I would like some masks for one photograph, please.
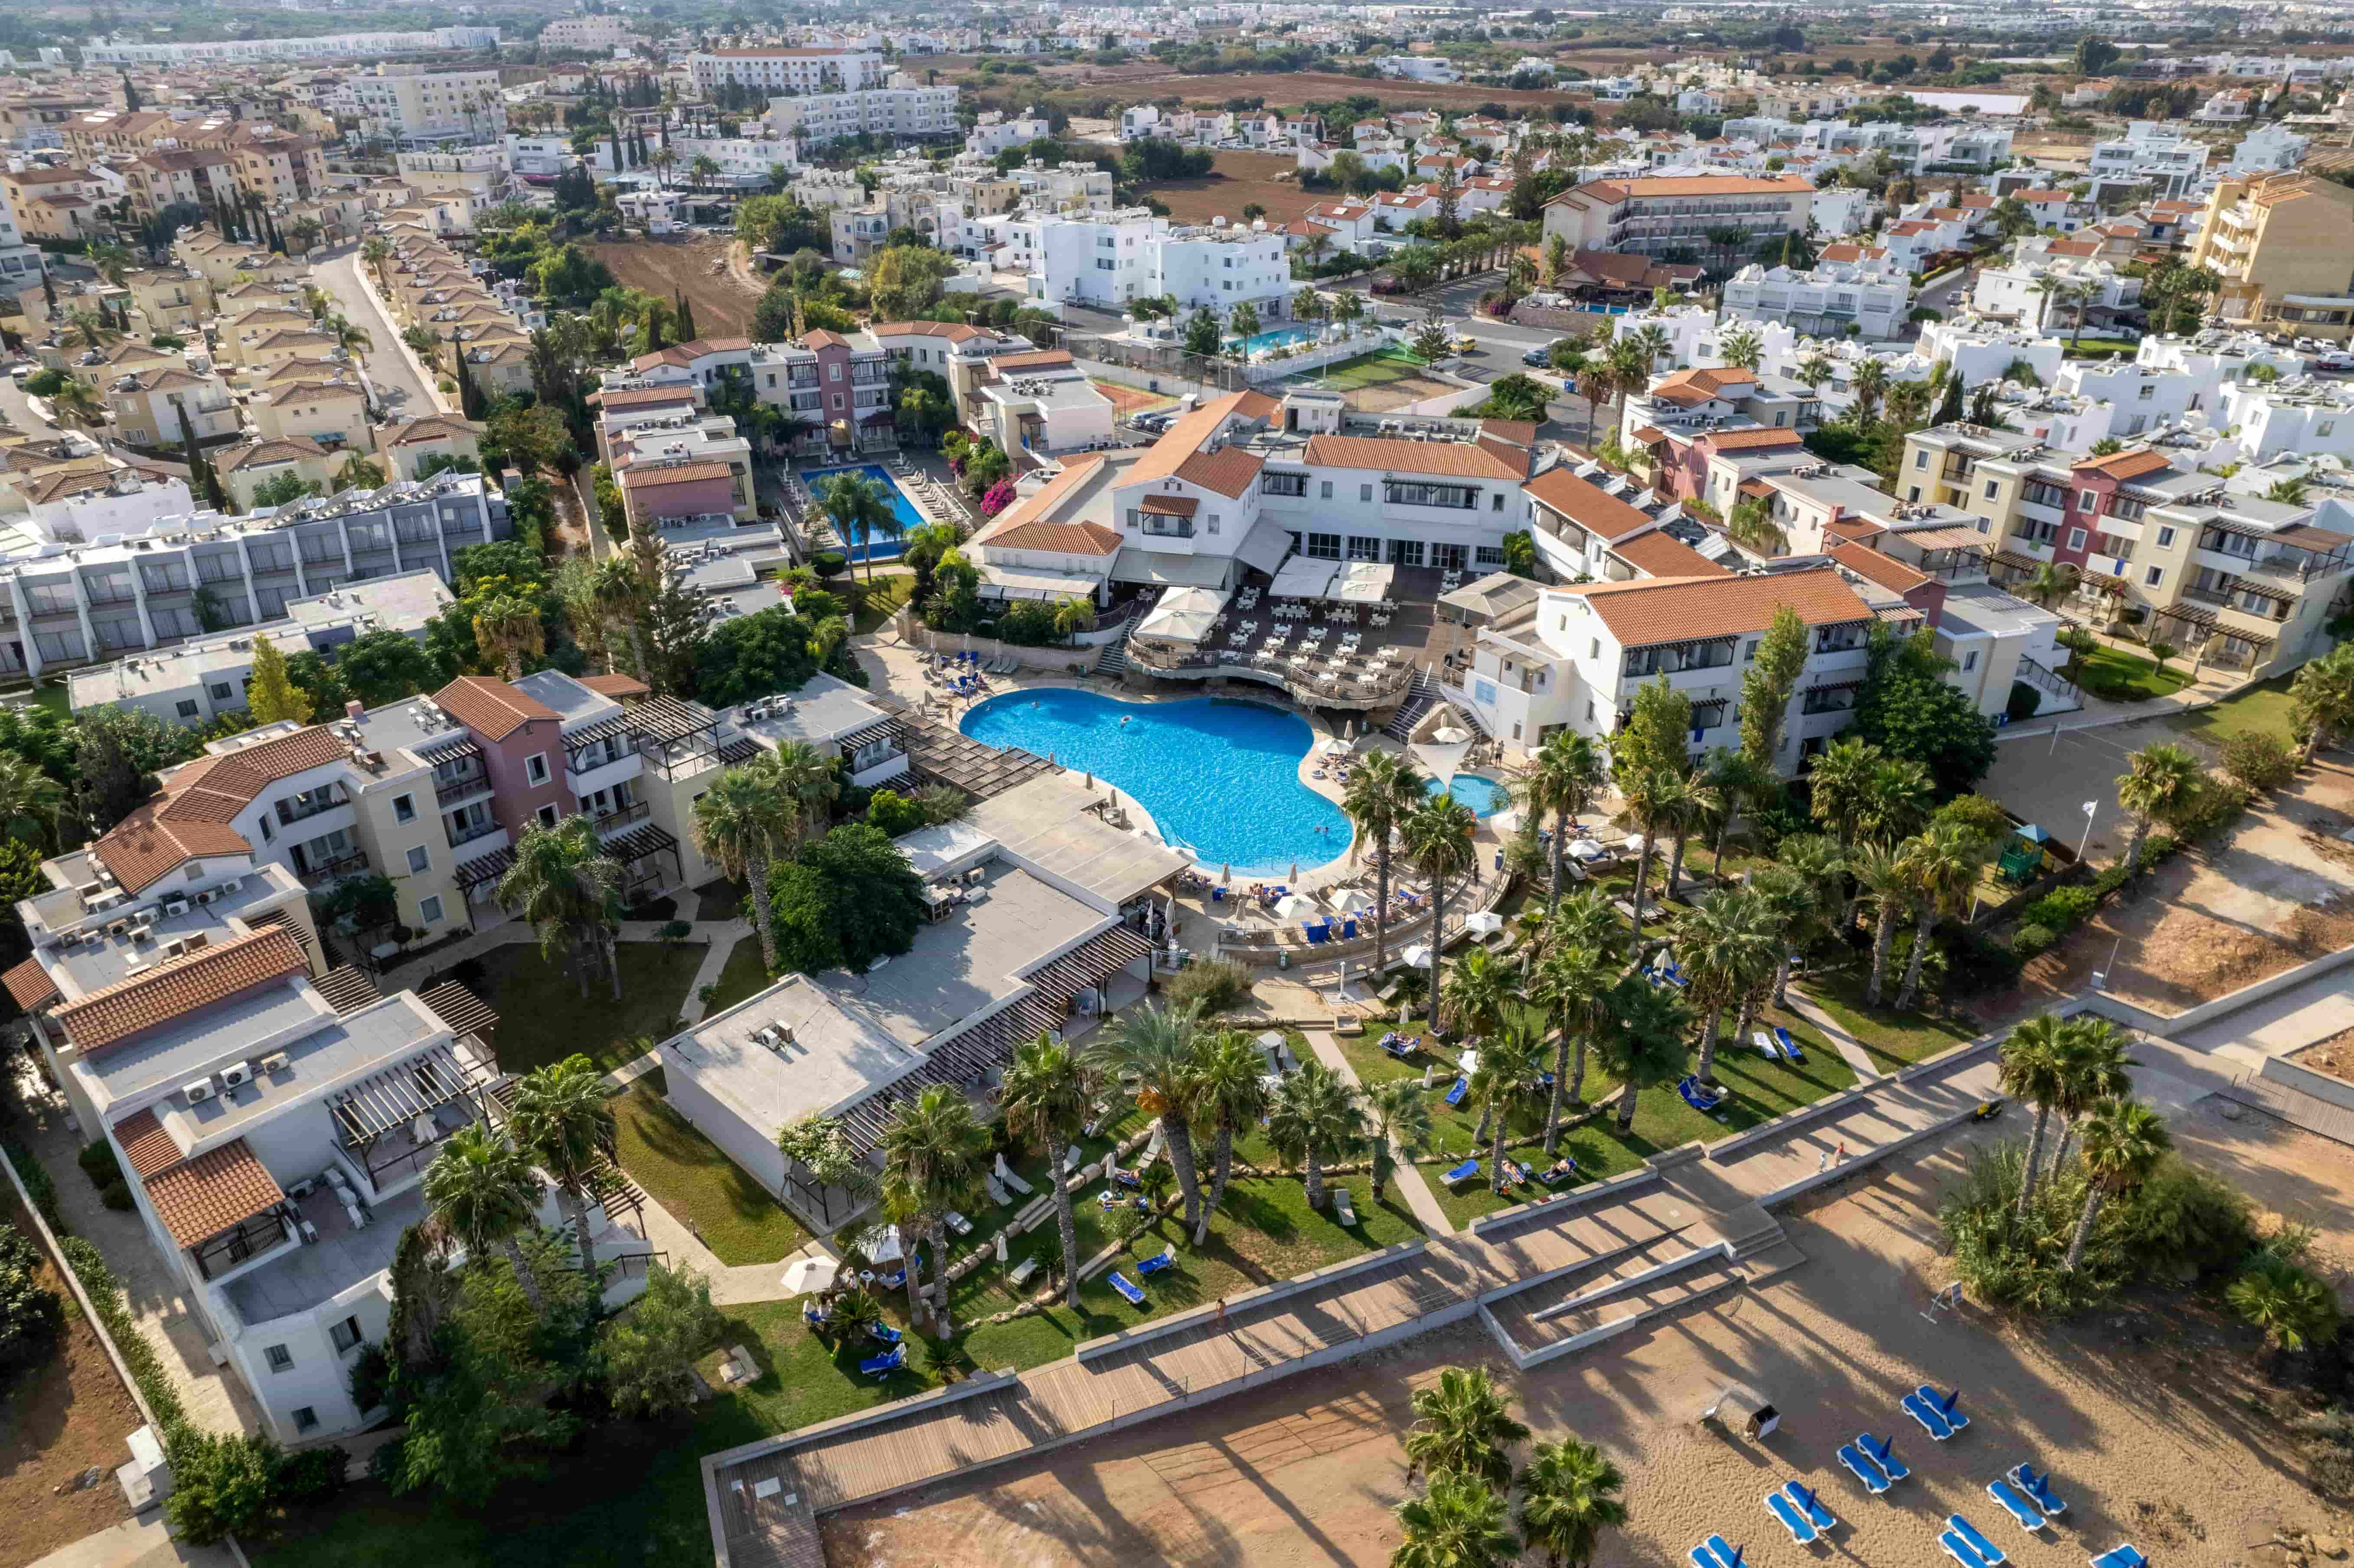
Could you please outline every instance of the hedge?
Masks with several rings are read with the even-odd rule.
[[[166,1376],[152,1345],[142,1333],[127,1308],[122,1288],[97,1247],[84,1238],[61,1234],[58,1247],[81,1285],[154,1414],[167,1451],[189,1430],[178,1392]]]

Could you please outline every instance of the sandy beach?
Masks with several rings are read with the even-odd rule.
[[[1514,1373],[1483,1330],[1469,1326],[1154,1425],[1121,1438],[827,1520],[827,1559],[837,1567],[927,1564],[1384,1563],[1397,1538],[1389,1510],[1408,1492],[1401,1439],[1412,1392],[1448,1362],[1489,1365],[1521,1399],[1522,1417],[1541,1437],[1570,1432],[1603,1445],[1628,1473],[1631,1526],[1606,1539],[1598,1564],[1681,1564],[1687,1549],[1712,1531],[1748,1547],[1760,1568],[1793,1568],[1805,1558],[1892,1568],[1942,1568],[1937,1535],[1948,1512],[1963,1511],[2021,1568],[2069,1568],[2128,1538],[2167,1568],[2280,1562],[2278,1551],[2254,1552],[2280,1526],[2344,1535],[2348,1520],[2305,1489],[2291,1445],[2256,1405],[2261,1390],[2250,1332],[2180,1298],[2134,1301],[2053,1328],[2015,1328],[1973,1309],[1928,1319],[1928,1297],[1945,1281],[1933,1209],[1967,1154],[1958,1137],[1871,1172],[1784,1218],[1807,1264],[1760,1288],[1739,1291],[1526,1374]],[[2342,1197],[2354,1184],[2354,1151],[2253,1118],[2226,1122],[2209,1101],[2177,1125],[2185,1152],[2236,1181],[2266,1209],[2325,1227],[2317,1255],[2340,1266],[2354,1254],[2354,1225]],[[1985,1484],[2021,1460],[2052,1469],[2068,1513],[2031,1538],[1985,1495]],[[1826,1544],[1797,1548],[1761,1507],[1764,1493],[1794,1476],[1819,1489],[1841,1522]],[[1696,1417],[1734,1379],[1760,1388],[1786,1412],[1780,1433],[1761,1444],[1728,1436]],[[1863,1430],[1894,1440],[1914,1475],[1882,1499],[1869,1499],[1836,1463],[1835,1448]],[[1949,1444],[1933,1445],[1895,1403],[1923,1381],[1960,1387],[1972,1427]],[[2023,1132],[2018,1118],[1979,1137]]]

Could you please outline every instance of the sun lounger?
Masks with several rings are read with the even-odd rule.
[[[1687,1075],[1677,1086],[1680,1096],[1691,1108],[1703,1113],[1712,1112],[1723,1100],[1723,1094],[1710,1096],[1700,1087],[1698,1076]]]
[[[1129,1198],[1114,1190],[1108,1190],[1098,1196],[1099,1210],[1108,1212],[1120,1207],[1130,1202]]]
[[[1480,1169],[1480,1162],[1474,1158],[1444,1173],[1442,1180],[1450,1185],[1473,1179],[1479,1175]]]
[[[885,1345],[896,1345],[902,1342],[904,1336],[903,1331],[878,1322],[868,1325],[868,1333],[871,1338]]]
[[[1712,1552],[1721,1568],[1743,1568],[1745,1553],[1745,1546],[1736,1548],[1728,1544],[1720,1534],[1712,1533],[1703,1544]]]
[[[884,1379],[905,1366],[906,1349],[903,1344],[896,1346],[887,1352],[861,1361],[859,1369],[862,1374]]]
[[[992,1202],[1001,1206],[1011,1205],[1014,1201],[1013,1195],[1005,1190],[992,1174],[985,1178],[986,1192]]]
[[[1772,1032],[1776,1041],[1787,1059],[1796,1064],[1805,1065],[1806,1057],[1799,1044],[1786,1028],[1776,1025]]]
[[[1857,1443],[1891,1483],[1901,1481],[1910,1477],[1910,1468],[1893,1455],[1893,1439],[1876,1440],[1866,1433],[1859,1435]]]
[[[1340,1223],[1345,1227],[1353,1228],[1359,1223],[1353,1209],[1352,1194],[1348,1187],[1341,1186],[1333,1189],[1333,1197],[1335,1214]]]
[[[1386,1054],[1396,1059],[1405,1060],[1416,1054],[1419,1048],[1419,1039],[1402,1039],[1383,1042],[1383,1048]]]
[[[1968,1539],[1949,1529],[1940,1534],[1939,1541],[1941,1547],[1955,1562],[1958,1568],[1996,1568],[1996,1564],[1979,1556]]]
[[[2006,1561],[2006,1554],[1962,1515],[1956,1513],[1949,1516],[1946,1521],[1949,1533],[1961,1537],[1983,1563],[1993,1568]]]
[[[1023,1259],[1010,1270],[1007,1277],[1010,1284],[1017,1287],[1023,1285],[1035,1273],[1039,1266],[1039,1259],[1034,1255]]]
[[[1819,1531],[1826,1531],[1837,1526],[1838,1520],[1834,1513],[1820,1501],[1819,1491],[1794,1478],[1785,1483],[1782,1492]]]
[[[1815,1542],[1819,1532],[1809,1518],[1801,1513],[1794,1502],[1777,1489],[1766,1495],[1764,1504],[1788,1531],[1795,1544],[1808,1545]]]
[[[1147,1277],[1174,1267],[1173,1245],[1163,1248],[1163,1253],[1142,1260],[1138,1265],[1139,1277]]]
[[[999,1181],[1008,1189],[1023,1196],[1030,1196],[1034,1191],[1033,1186],[1013,1171],[1001,1154],[997,1159],[994,1173]]]
[[[2065,1513],[2067,1504],[2052,1489],[2050,1471],[2039,1477],[2029,1465],[2022,1463],[2007,1473],[2006,1478],[2041,1509],[2047,1517],[2058,1517]]]
[[[1753,1030],[1752,1044],[1769,1060],[1778,1060],[1781,1054],[1774,1040],[1765,1030]]]
[[[970,1218],[958,1212],[950,1211],[944,1215],[945,1222],[951,1232],[960,1236],[970,1234],[974,1224]]]
[[[1547,1186],[1558,1186],[1564,1182],[1576,1180],[1580,1173],[1575,1156],[1563,1156],[1554,1167],[1549,1168],[1541,1174],[1541,1178]]]
[[[1870,1457],[1854,1445],[1843,1445],[1837,1451],[1837,1458],[1873,1496],[1881,1495],[1888,1490],[1891,1482]]]
[[[1140,1187],[1140,1174],[1138,1171],[1114,1167],[1110,1172],[1110,1179],[1121,1185],[1133,1189]]]
[[[1962,1391],[1956,1388],[1951,1395],[1940,1395],[1933,1385],[1925,1383],[1916,1388],[1915,1394],[1934,1408],[1951,1433],[1959,1433],[1970,1425],[1969,1418],[1957,1408]]]
[[[1903,1407],[1926,1431],[1933,1440],[1942,1443],[1951,1438],[1957,1429],[1946,1417],[1938,1403],[1916,1391],[1904,1396],[1901,1402]]]
[[[1146,1298],[1140,1287],[1115,1269],[1109,1276],[1109,1281],[1115,1290],[1132,1305],[1139,1306],[1144,1305]]]
[[[2107,1552],[2089,1559],[2090,1568],[2147,1568],[2147,1558],[2130,1543],[2122,1543]]]
[[[2006,1480],[1999,1479],[1988,1483],[1987,1490],[1989,1497],[2012,1516],[2021,1528],[2032,1532],[2043,1531],[2047,1521],[2041,1511]]]
[[[1511,1181],[1515,1184],[1529,1182],[1533,1177],[1532,1168],[1526,1162],[1507,1160],[1502,1164]]]
[[[1458,1076],[1445,1098],[1445,1103],[1450,1107],[1457,1107],[1462,1104],[1468,1094],[1468,1077]]]

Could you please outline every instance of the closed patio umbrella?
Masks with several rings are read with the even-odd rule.
[[[1287,882],[1297,882],[1299,878],[1299,871],[1298,863],[1292,863]]]
[[[1220,880],[1221,885],[1230,885],[1232,879],[1231,863],[1225,863],[1222,866]]]

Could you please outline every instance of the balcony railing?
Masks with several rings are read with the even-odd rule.
[[[474,794],[488,791],[493,785],[485,773],[471,773],[453,779],[436,782],[437,803],[447,805]]]
[[[450,831],[450,842],[452,847],[461,846],[502,831],[502,825],[494,819],[485,819],[480,821]]]
[[[313,794],[275,802],[275,813],[281,825],[290,826],[300,821],[350,804],[350,798],[340,786],[331,785]]]
[[[596,816],[593,823],[599,832],[609,832],[646,819],[650,813],[650,802],[641,800]]]
[[[190,1250],[204,1277],[210,1279],[287,1243],[288,1239],[281,1213],[274,1208],[246,1219],[235,1226],[208,1238]]]
[[[316,865],[301,874],[301,880],[308,886],[366,871],[369,865],[369,858],[365,851],[358,851],[341,858]]]

